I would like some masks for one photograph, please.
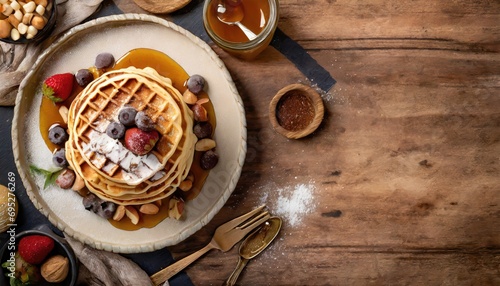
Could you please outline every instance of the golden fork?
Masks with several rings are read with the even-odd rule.
[[[263,205],[218,227],[215,232],[210,242],[206,246],[184,258],[152,275],[151,279],[154,285],[159,285],[167,280],[182,270],[211,249],[218,249],[224,252],[228,251],[237,243],[241,240],[250,232],[270,218],[268,211],[262,211],[266,205]]]

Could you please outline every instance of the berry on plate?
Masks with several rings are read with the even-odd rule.
[[[56,74],[51,76],[45,80],[42,87],[42,91],[43,95],[55,102],[61,102],[65,100],[70,96],[73,89],[74,75],[70,73],[64,73],[60,74]]]
[[[137,155],[145,155],[152,150],[159,139],[159,134],[156,130],[148,131],[144,131],[138,128],[134,127],[129,129],[125,133],[125,147],[133,153]]]
[[[40,235],[30,235],[22,238],[19,242],[18,247],[19,255],[27,262],[31,264],[39,264],[43,262],[43,261],[52,250],[54,247],[54,240],[48,236]]]

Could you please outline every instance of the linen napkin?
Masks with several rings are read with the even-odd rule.
[[[95,12],[99,7],[103,0],[56,0],[58,10],[56,25],[50,37],[42,42],[25,45],[21,44],[11,44],[0,42],[0,106],[10,106],[14,105],[18,86],[41,52],[60,34],[70,28],[80,23]]]
[[[71,238],[66,235],[66,239],[71,246],[79,260],[80,264],[79,269],[79,275],[77,285],[102,286],[135,286],[139,285],[144,286],[152,285],[150,278],[139,266],[130,260],[118,254],[97,250]],[[168,286],[168,282],[163,285]]]

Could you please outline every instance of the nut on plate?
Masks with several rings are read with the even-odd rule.
[[[216,143],[213,139],[207,138],[206,138],[199,140],[195,145],[195,150],[198,151],[207,151],[212,149],[216,147]]]
[[[139,214],[136,209],[132,206],[125,206],[125,214],[131,221],[134,225],[137,225],[139,221],[140,217]]]
[[[69,272],[69,262],[68,258],[61,255],[56,255],[51,257],[44,262],[41,267],[41,274],[44,279],[48,282],[53,283],[59,283],[65,280]]]
[[[120,221],[125,215],[125,206],[123,205],[118,205],[118,206],[113,216],[113,220],[118,221]]]
[[[144,214],[155,214],[159,212],[159,207],[153,203],[147,203],[149,204],[144,204],[139,208],[139,212],[143,213]]]

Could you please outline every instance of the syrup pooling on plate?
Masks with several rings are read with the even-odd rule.
[[[104,72],[112,72],[132,66],[140,69],[142,68],[151,67],[159,73],[160,76],[171,78],[173,87],[182,93],[186,91],[185,81],[190,77],[179,64],[166,55],[158,51],[147,49],[137,49],[129,52],[118,60],[114,67],[101,71]],[[143,227],[153,227],[164,219],[169,216],[168,209],[170,207],[168,199],[155,202],[161,210],[157,213],[141,217],[140,223],[134,223],[129,219],[123,219],[119,221],[109,220],[114,226],[122,229],[133,230]],[[40,130],[49,149],[54,151],[55,147],[45,135],[48,127],[55,123],[61,123],[62,117],[57,112],[62,103],[55,104],[43,96],[40,112]],[[175,193],[185,200],[190,200],[195,198],[200,191],[209,172],[200,167],[200,158],[203,152],[194,152],[194,161],[189,170],[192,178],[194,177],[193,186],[187,191],[176,191]],[[213,107],[210,101],[208,100],[202,104],[207,111],[210,124],[215,128],[215,116]],[[74,91],[72,96],[64,105],[69,106],[71,102],[82,89],[77,87]],[[208,94],[203,91],[197,95],[199,99],[208,98]]]

